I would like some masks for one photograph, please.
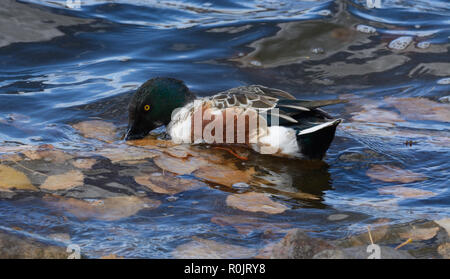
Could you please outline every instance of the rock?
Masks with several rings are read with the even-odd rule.
[[[313,259],[345,259],[346,257],[345,253],[341,250],[337,249],[327,249],[318,253],[313,256]]]
[[[33,186],[27,176],[23,173],[11,167],[4,165],[0,165],[0,190],[9,191],[14,189],[21,190],[30,190],[35,191],[38,189],[34,186]]]
[[[197,237],[192,237],[193,240],[185,244],[179,246],[171,253],[175,258],[190,259],[219,259],[242,258],[249,258],[255,255],[257,251],[254,249],[248,248],[241,246],[222,243],[217,242],[212,240],[205,239]]]
[[[375,33],[376,31],[376,29],[374,27],[360,24],[356,26],[356,30],[363,33],[370,34]]]
[[[428,240],[436,236],[437,232],[439,231],[439,227],[425,228],[416,228],[414,225],[411,230],[404,232],[399,233],[399,237],[406,239],[410,238],[414,241]]]
[[[367,259],[372,253],[367,251],[367,246],[356,246],[358,247],[353,247],[341,249],[330,249],[324,250],[318,253],[313,256],[314,259]],[[380,246],[380,259],[411,259],[415,258],[408,253],[404,251],[396,250],[388,246]]]
[[[228,215],[224,216],[215,216],[211,218],[211,222],[221,226],[231,226],[235,228],[239,234],[247,234],[252,233],[256,231],[263,231],[265,232],[274,231],[278,233],[286,233],[291,226],[292,225],[288,223],[268,222],[261,218],[254,217],[243,215]]]
[[[445,259],[450,259],[450,243],[443,243],[445,244],[441,244],[437,249],[438,253]]]
[[[77,170],[73,170],[62,174],[49,176],[47,178],[44,182],[40,187],[40,189],[43,189],[52,191],[65,190],[73,188],[79,186],[83,185],[84,177],[83,173]]]
[[[413,41],[413,37],[409,36],[402,36],[390,42],[388,46],[390,49],[399,50],[403,50],[407,48],[409,44]]]
[[[34,240],[26,239],[21,237],[6,233],[0,232],[0,259],[67,259],[68,255],[64,247],[55,246],[42,243]]]
[[[308,259],[313,258],[313,256],[324,250],[334,248],[334,246],[327,242],[323,240],[316,238],[309,237],[305,232],[299,229],[294,229],[289,231],[285,237],[279,242],[274,245],[272,249],[271,258],[292,259]]]
[[[445,229],[449,237],[450,237],[450,218],[446,218],[442,219],[433,221],[438,224],[441,227]]]

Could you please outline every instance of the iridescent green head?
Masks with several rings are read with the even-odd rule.
[[[127,140],[137,139],[145,137],[150,131],[162,125],[166,125],[170,122],[172,111],[177,108],[184,106],[188,102],[194,99],[194,96],[182,81],[173,78],[158,77],[149,80],[139,87],[129,103],[128,111],[129,121],[127,134],[125,138]]]

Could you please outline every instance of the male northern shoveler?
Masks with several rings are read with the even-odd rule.
[[[340,100],[327,100],[315,101],[299,100],[287,92],[280,90],[257,85],[244,86],[233,88],[209,97],[196,98],[182,81],[171,78],[158,77],[148,80],[134,94],[129,104],[129,126],[125,140],[131,140],[145,137],[150,131],[162,125],[166,125],[168,133],[173,141],[180,143],[201,143],[222,144],[236,143],[243,144],[260,153],[269,153],[277,155],[313,159],[322,159],[333,140],[337,126],[342,119],[334,119],[319,107],[344,102]],[[243,122],[237,119],[245,114]]]

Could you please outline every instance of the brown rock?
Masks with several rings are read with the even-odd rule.
[[[278,243],[273,246],[272,251],[271,258],[294,259],[309,259],[318,253],[326,249],[331,249],[335,247],[327,242],[323,240],[316,238],[309,237],[305,232],[299,229],[293,229]]]

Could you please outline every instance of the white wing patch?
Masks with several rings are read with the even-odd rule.
[[[302,135],[312,133],[322,129],[330,126],[339,124],[342,120],[341,119],[337,119],[332,121],[320,124],[307,129],[301,130],[298,134],[298,135]]]

